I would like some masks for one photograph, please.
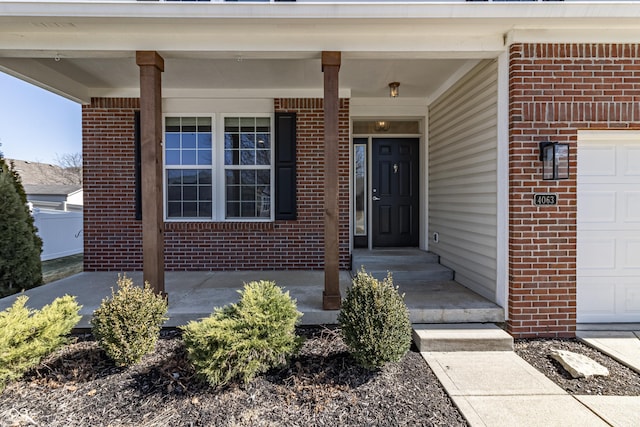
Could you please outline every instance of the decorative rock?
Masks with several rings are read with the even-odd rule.
[[[563,350],[553,349],[550,354],[551,357],[556,360],[571,374],[573,378],[588,378],[595,375],[604,376],[608,376],[609,372],[607,368],[603,366],[586,356],[568,351]]]

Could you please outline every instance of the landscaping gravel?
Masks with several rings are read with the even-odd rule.
[[[541,339],[537,340],[515,340],[515,350],[517,354],[540,371],[570,394],[575,395],[639,396],[640,396],[640,375],[634,371],[595,349],[574,339]],[[588,378],[574,378],[555,360],[548,356],[552,349],[566,350],[584,355],[594,360],[609,369],[609,376],[596,376]]]

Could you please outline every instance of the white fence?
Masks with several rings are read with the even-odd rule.
[[[47,210],[42,210],[35,208],[33,213],[35,225],[38,229],[38,235],[43,239],[43,251],[41,255],[41,260],[45,261],[57,258],[78,254],[83,252],[83,214],[80,212],[70,212]]]

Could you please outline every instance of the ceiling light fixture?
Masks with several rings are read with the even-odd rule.
[[[400,83],[398,82],[392,82],[388,85],[390,89],[390,97],[394,98],[398,97],[399,93],[399,87]]]
[[[374,125],[374,128],[376,132],[385,132],[389,130],[391,125],[392,124],[388,121],[376,121]]]

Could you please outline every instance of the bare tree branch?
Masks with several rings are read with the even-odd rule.
[[[75,184],[82,185],[82,153],[68,153],[61,155],[56,154],[55,164],[62,168],[62,173],[69,184]]]
[[[56,156],[53,166],[42,163],[37,163],[40,175],[50,184],[75,185],[82,185],[82,158],[81,153],[67,153],[69,154],[57,155]]]

